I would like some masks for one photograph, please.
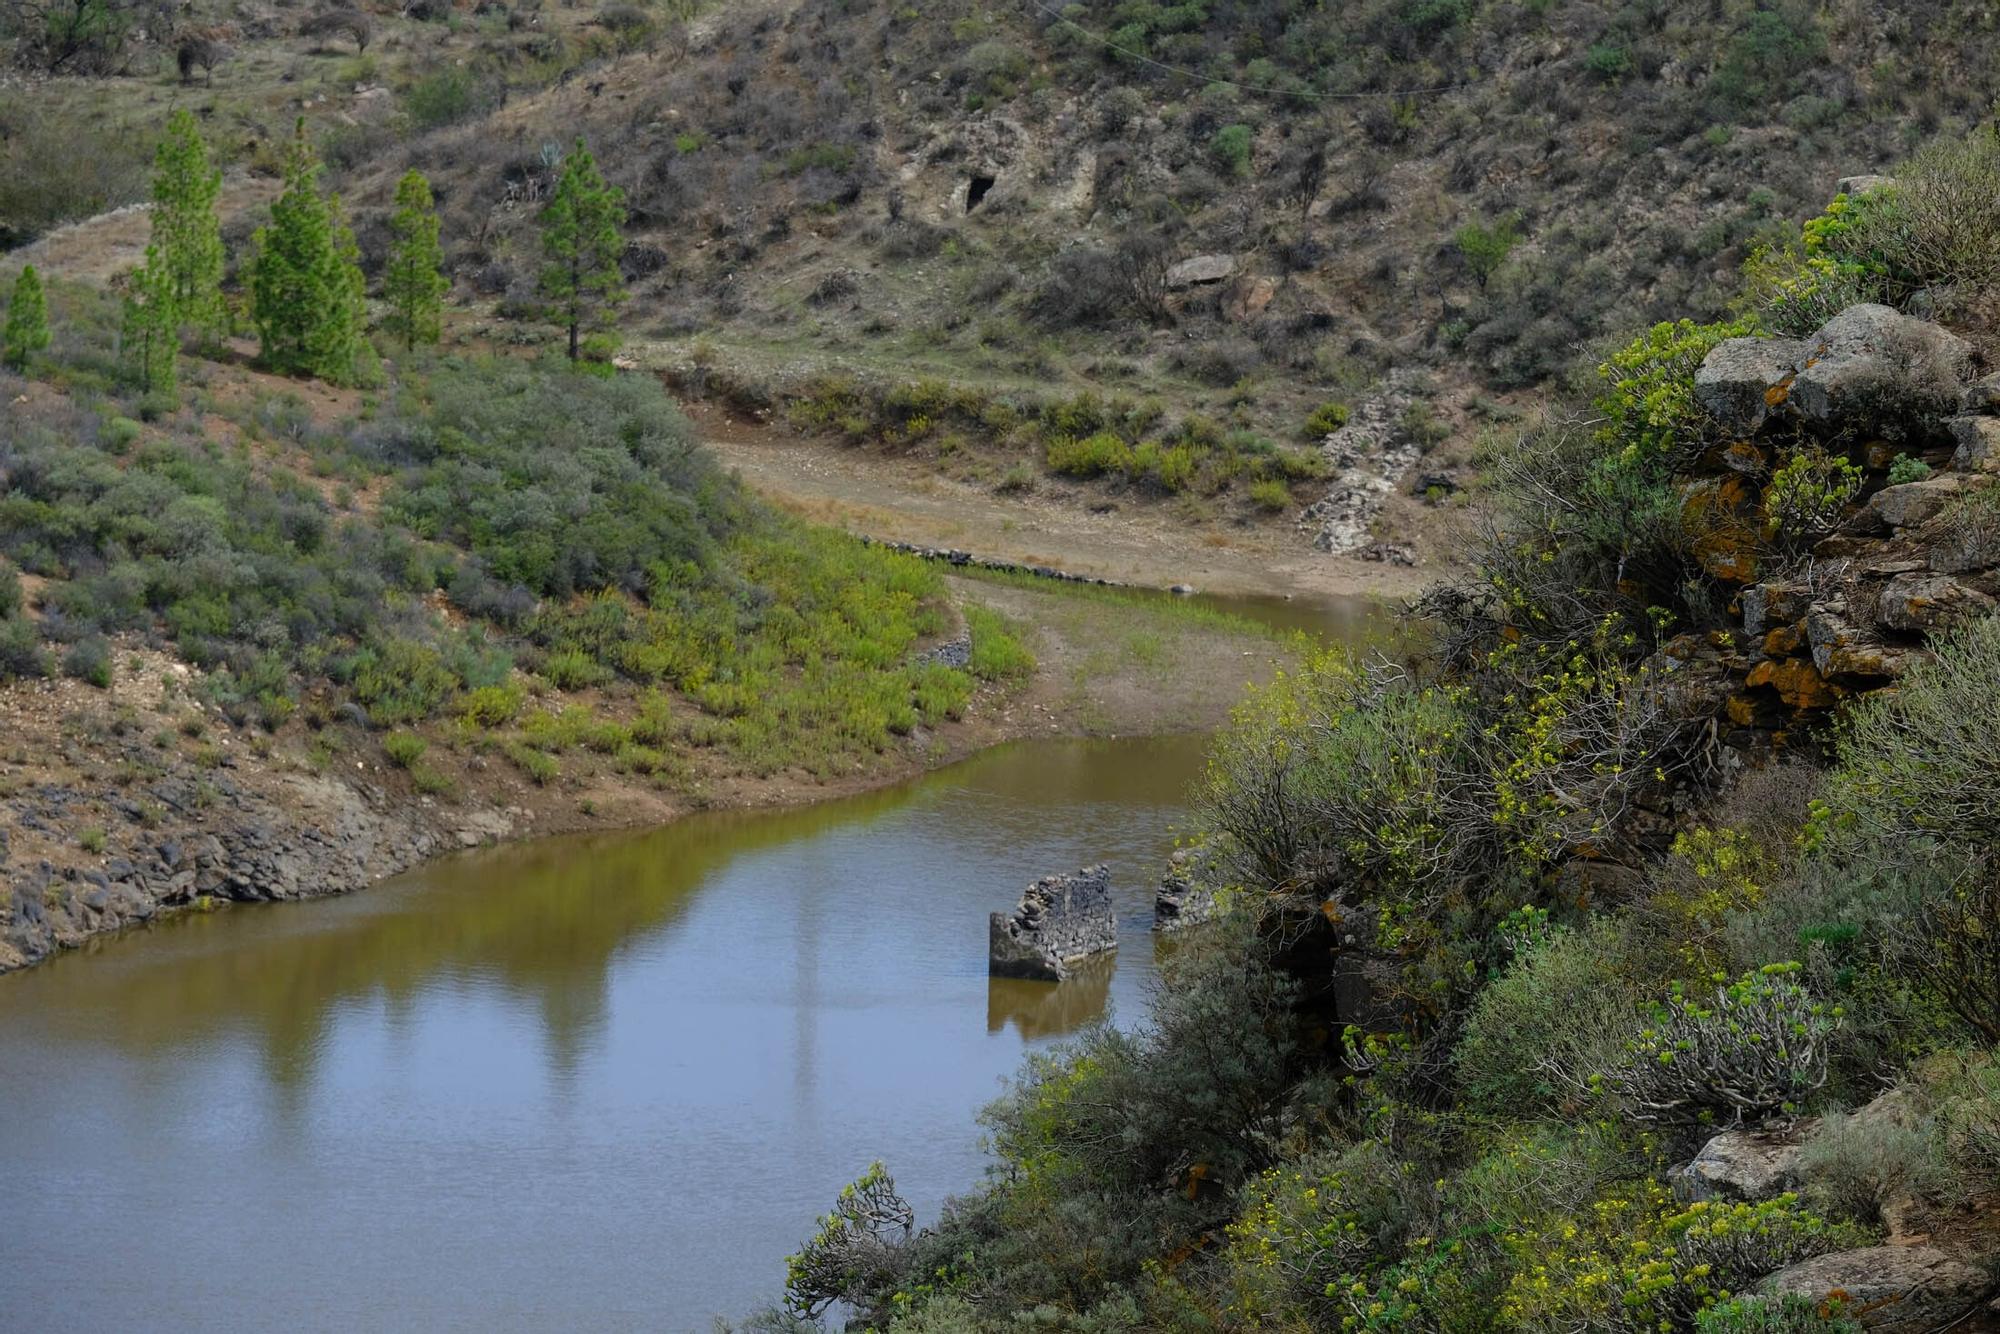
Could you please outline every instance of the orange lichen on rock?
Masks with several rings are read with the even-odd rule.
[[[1799,709],[1828,708],[1845,696],[1845,691],[1827,681],[1809,660],[1794,658],[1762,662],[1753,667],[1746,679],[1746,685],[1753,687],[1770,686],[1785,703]]]

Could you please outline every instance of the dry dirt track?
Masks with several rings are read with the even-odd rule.
[[[1194,529],[1158,507],[1131,504],[1105,514],[1045,497],[1005,495],[940,476],[927,465],[796,438],[779,429],[735,421],[705,404],[687,407],[708,447],[752,489],[796,513],[867,536],[970,551],[983,558],[1043,565],[1153,588],[1184,584],[1212,594],[1306,597],[1377,596],[1400,600],[1419,591],[1434,577],[1422,571],[1324,555],[1307,547],[1304,538],[1288,526]]]

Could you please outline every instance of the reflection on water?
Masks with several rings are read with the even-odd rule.
[[[0,981],[0,1206],[11,1227],[0,1305],[23,1329],[697,1329],[776,1293],[783,1261],[844,1181],[881,1156],[927,1214],[981,1170],[973,1118],[1024,1050],[1098,1017],[1137,1018],[1154,968],[1150,895],[1200,760],[1199,742],[1182,740],[1013,746],[893,792],[779,814],[714,814],[643,834],[562,839],[460,856],[349,899],[184,916]],[[1010,906],[1029,879],[1102,860],[1112,864],[1122,949],[1061,987],[986,978],[987,913]],[[78,1283],[78,1256],[106,1259]]]
[[[998,1033],[1010,1023],[1022,1037],[1032,1039],[1056,1036],[1074,1031],[1104,1013],[1117,963],[1114,955],[1086,961],[1059,984],[1008,978],[989,978],[987,992],[987,1033]]]

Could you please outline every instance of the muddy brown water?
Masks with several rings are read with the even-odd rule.
[[[884,1158],[925,1221],[984,1169],[975,1116],[1029,1051],[1102,1017],[1125,1025],[1142,1018],[1163,947],[1149,931],[1153,884],[1187,818],[1186,792],[1203,765],[1201,738],[1015,743],[892,790],[781,813],[707,813],[655,831],[557,839],[458,855],[349,898],[183,915],[0,980],[0,1328],[31,1330],[698,1330],[780,1294],[785,1261],[844,1182]],[[986,978],[986,919],[1038,875],[1101,861],[1113,866],[1122,941],[1115,957],[1060,986]]]

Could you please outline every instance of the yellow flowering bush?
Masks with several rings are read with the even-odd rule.
[[[1815,1256],[1866,1243],[1864,1232],[1830,1222],[1801,1208],[1794,1194],[1755,1204],[1696,1203],[1682,1208],[1657,1180],[1648,1180],[1606,1193],[1586,1213],[1541,1228],[1515,1231],[1506,1240],[1520,1264],[1501,1299],[1502,1322],[1530,1331],[1567,1331],[1585,1328],[1666,1334],[1691,1328],[1700,1312],[1730,1299],[1764,1275]]]

